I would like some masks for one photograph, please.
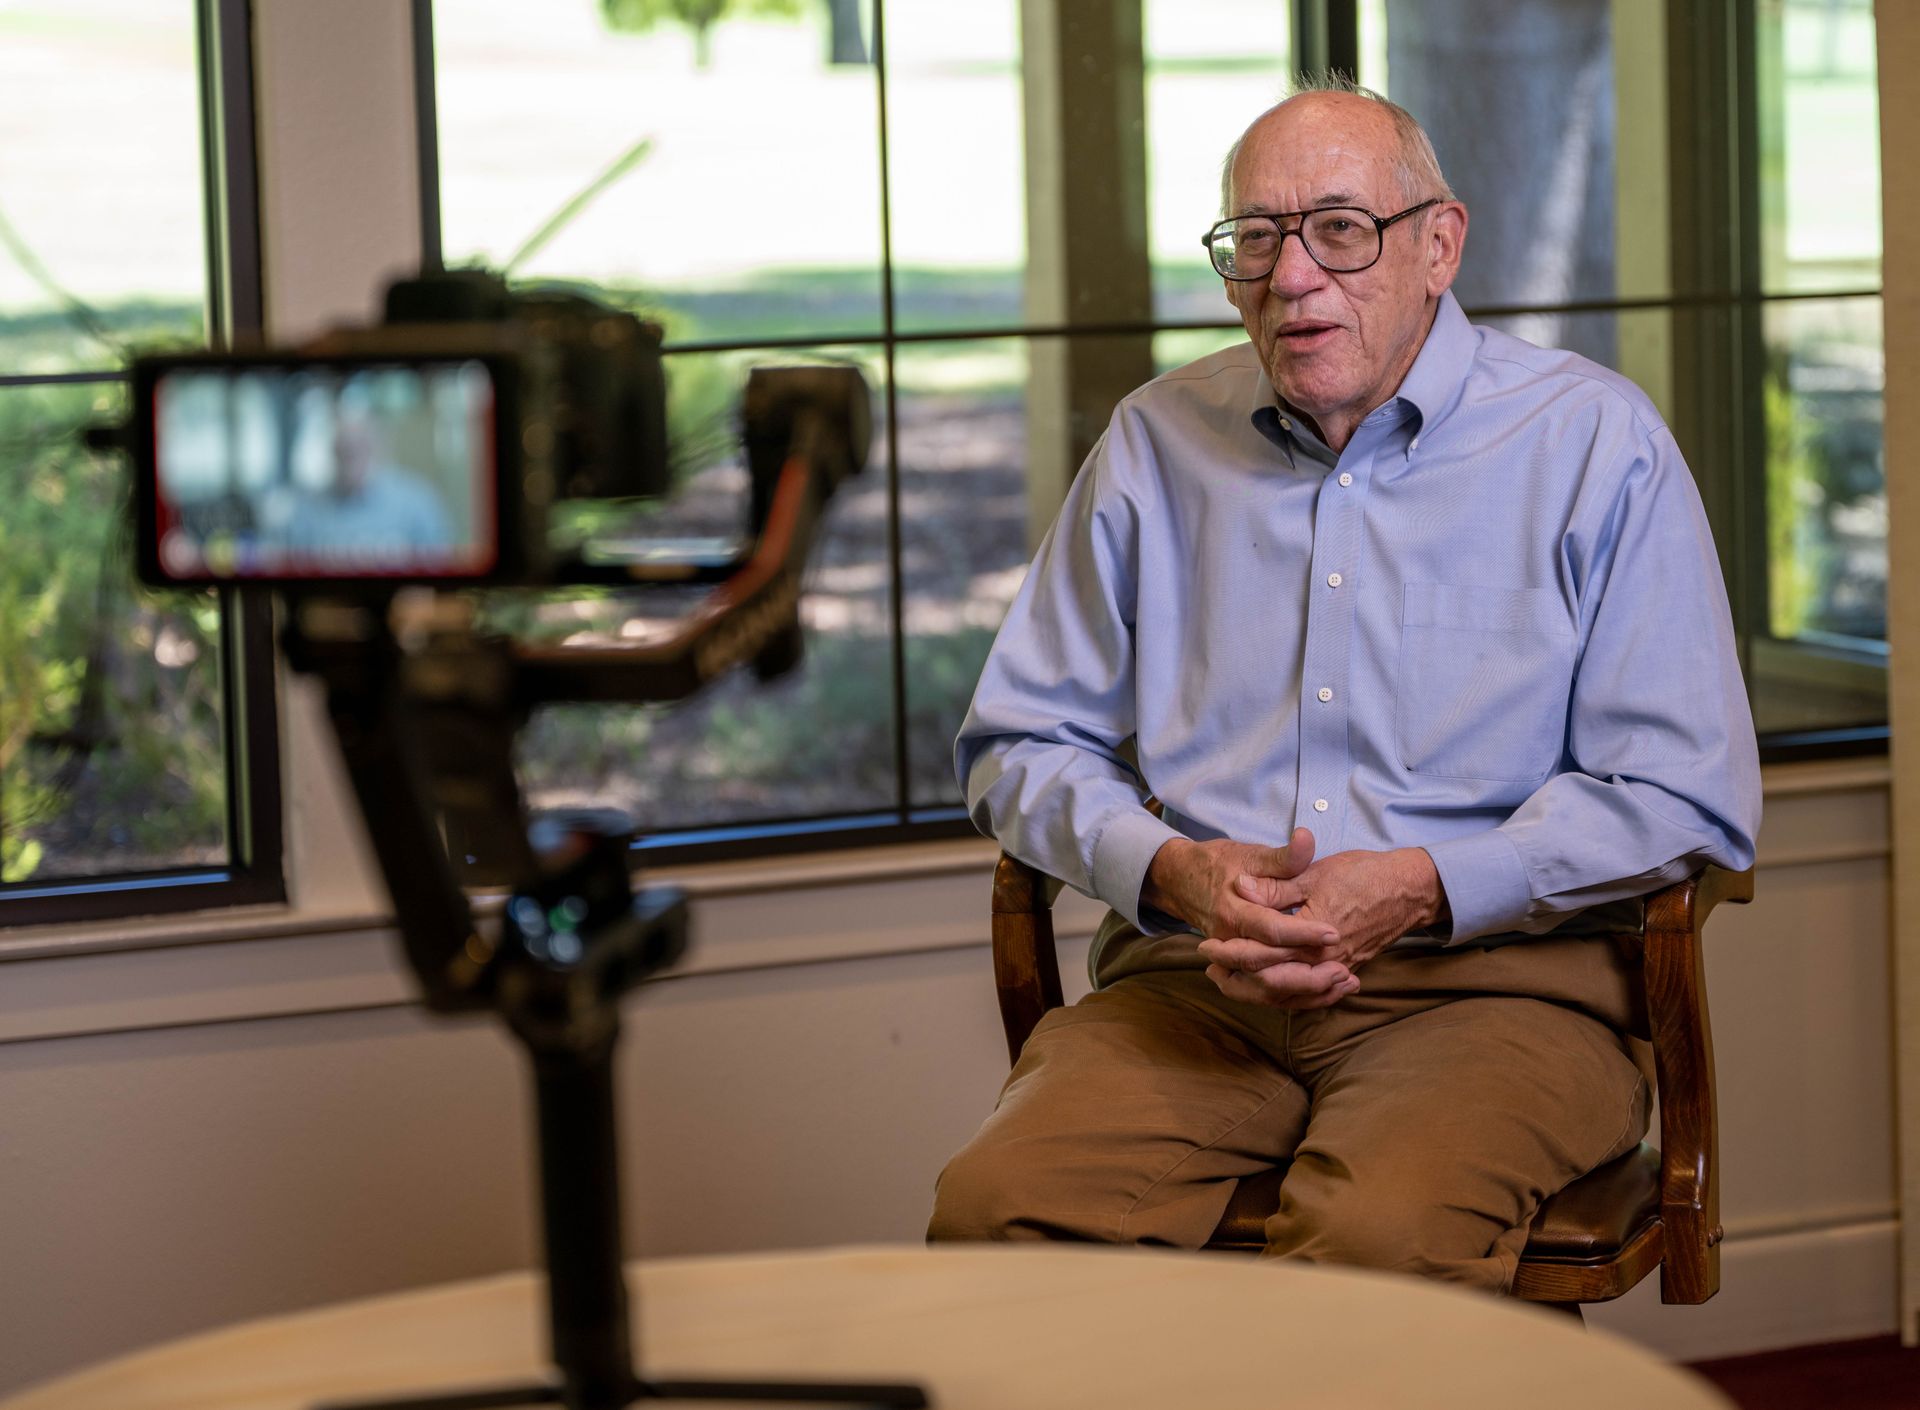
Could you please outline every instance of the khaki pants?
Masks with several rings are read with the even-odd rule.
[[[1096,993],[1044,1017],[1006,1083],[994,1114],[940,1176],[929,1239],[1089,1239],[1198,1248],[1207,1241],[1240,1178],[1291,1156],[1278,1211],[1266,1222],[1267,1254],[1414,1272],[1500,1292],[1509,1289],[1531,1219],[1545,1198],[1585,1172],[1633,1148],[1647,1128],[1650,1071],[1636,1013],[1628,962],[1608,939],[1547,939],[1460,950],[1389,949],[1361,969],[1362,990],[1332,1008],[1296,1014],[1227,1000],[1204,975],[1191,941],[1104,945]]]

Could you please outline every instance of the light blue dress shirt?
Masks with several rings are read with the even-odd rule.
[[[1710,861],[1736,870],[1751,865],[1760,808],[1758,756],[1723,583],[1699,496],[1670,431],[1641,390],[1593,362],[1471,325],[1449,293],[1398,395],[1369,415],[1337,457],[1280,404],[1251,342],[1167,373],[1125,398],[1066,498],[994,643],[955,751],[974,822],[1015,855],[1103,901],[1149,934],[1181,927],[1139,903],[1150,859],[1173,836],[1280,844],[1300,825],[1315,833],[1318,853],[1421,845],[1432,855],[1449,900],[1452,943],[1543,932],[1588,906],[1641,893]],[[1165,804],[1164,820],[1143,809],[1149,794]]]

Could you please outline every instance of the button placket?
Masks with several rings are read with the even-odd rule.
[[[1352,467],[1330,474],[1316,502],[1313,572],[1321,589],[1309,594],[1302,666],[1300,753],[1295,794],[1296,825],[1310,826],[1324,852],[1337,847],[1342,809],[1338,807],[1350,768],[1347,711],[1343,703],[1357,604],[1347,576],[1353,572],[1360,541],[1364,494],[1344,493],[1364,478],[1371,461],[1354,457],[1351,445],[1343,459]],[[1362,432],[1368,444],[1380,438],[1377,434]]]

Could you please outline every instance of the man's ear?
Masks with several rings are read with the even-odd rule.
[[[1465,205],[1457,201],[1448,201],[1435,208],[1429,217],[1427,225],[1427,296],[1434,299],[1451,287],[1460,267],[1468,225],[1468,213]]]

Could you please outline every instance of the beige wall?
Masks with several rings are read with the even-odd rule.
[[[1920,493],[1913,476],[1920,459],[1920,398],[1904,395],[1909,383],[1920,389],[1920,180],[1907,139],[1920,132],[1920,87],[1913,82],[1914,65],[1920,62],[1920,6],[1883,2],[1876,7],[1881,104],[1885,351],[1885,462],[1890,516],[1888,629],[1891,658],[1895,839],[1896,995],[1904,1020],[1899,1030],[1899,1073],[1905,1097],[1900,1125],[1906,1207],[1920,1209],[1920,771],[1914,748],[1897,742],[1920,738],[1920,581],[1900,571],[1920,553]],[[1903,1255],[1902,1333],[1909,1345],[1920,1344],[1920,1240],[1909,1238]]]

